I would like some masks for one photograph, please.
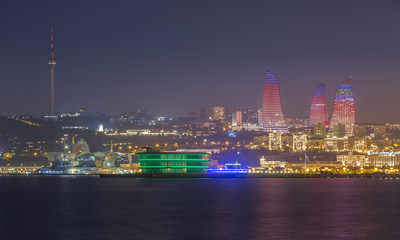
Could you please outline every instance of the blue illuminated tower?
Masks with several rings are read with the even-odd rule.
[[[354,99],[352,91],[351,76],[349,78],[343,81],[338,87],[336,91],[333,109],[332,115],[330,123],[329,131],[332,132],[334,128],[334,126],[340,124],[345,126],[345,131],[347,136],[353,136],[353,129],[355,121],[355,112]]]

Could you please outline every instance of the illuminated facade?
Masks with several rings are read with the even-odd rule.
[[[272,161],[268,159],[268,155],[267,157],[262,156],[260,159],[260,166],[264,168],[276,168],[280,167],[281,168],[285,168],[286,166],[286,162],[284,161]]]
[[[368,166],[366,155],[360,154],[354,154],[353,152],[350,152],[346,153],[338,154],[336,157],[338,162],[341,162],[343,166],[350,166],[354,167],[361,166]]]
[[[212,107],[210,113],[211,113],[210,120],[212,120],[223,121],[225,118],[225,108],[221,106],[214,106],[216,107]]]
[[[225,168],[215,169],[207,169],[207,173],[211,173],[228,174],[247,174],[247,169],[242,169],[241,164],[239,163],[227,163],[226,165],[225,163]]]
[[[274,131],[269,133],[269,150],[281,150],[282,148],[282,134],[283,133]]]
[[[399,167],[400,165],[400,152],[388,151],[383,151],[381,152],[372,152],[368,153],[368,163],[370,167]]]
[[[349,151],[351,150],[348,137],[339,138],[335,137],[331,137],[333,138],[325,138],[324,141],[324,148],[326,152],[344,152]]]
[[[242,117],[242,111],[235,111],[233,112],[232,113],[232,127],[237,127],[241,128],[239,127],[243,124]]]
[[[312,100],[310,114],[310,123],[309,121],[310,126],[314,126],[316,124],[323,123],[327,123],[328,117],[328,111],[325,94],[325,86],[324,84],[320,84],[315,87]]]
[[[307,149],[307,142],[308,136],[305,134],[294,134],[293,137],[293,151],[306,151]]]
[[[263,97],[262,102],[262,124],[264,128],[268,131],[276,131],[281,132],[288,133],[287,127],[285,124],[282,109],[280,93],[278,80],[275,75],[271,72],[266,72],[266,81],[264,89]]]
[[[207,158],[207,153],[199,152],[151,152],[147,153],[141,153],[137,154],[140,165],[139,169],[141,169],[142,173],[205,173],[208,167],[207,164],[209,161]]]
[[[331,121],[330,122],[330,126],[329,130],[332,132],[335,125],[340,124],[344,125],[345,127],[346,136],[353,136],[353,129],[355,121],[355,117],[354,100],[352,91],[351,78],[348,78],[342,82],[339,86],[336,91]]]

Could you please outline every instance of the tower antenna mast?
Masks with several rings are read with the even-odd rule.
[[[54,81],[54,71],[56,63],[54,49],[54,27],[55,26],[51,25],[51,31],[50,35],[51,39],[50,50],[50,55],[49,59],[48,64],[50,68],[50,97],[49,101],[50,107],[49,111],[50,110],[49,114],[52,116],[54,116],[55,112],[55,100]]]

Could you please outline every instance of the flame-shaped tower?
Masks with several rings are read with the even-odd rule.
[[[54,109],[55,105],[55,101],[54,84],[54,70],[56,65],[54,49],[54,30],[52,25],[51,27],[51,35],[50,33],[51,39],[51,44],[50,55],[49,59],[48,64],[50,68],[50,110],[50,114],[52,117],[55,113]]]
[[[355,121],[355,114],[354,99],[352,91],[351,76],[349,78],[343,81],[338,87],[336,91],[333,109],[332,116],[330,123],[330,127],[329,129],[331,133],[335,125],[340,124],[345,125],[346,136],[353,136],[353,129]]]
[[[325,86],[324,84],[320,84],[315,87],[312,100],[310,114],[310,121],[309,125],[312,126],[316,124],[321,123],[325,124],[328,119],[328,111],[325,94]]]
[[[274,131],[287,133],[288,129],[284,121],[284,116],[282,110],[281,100],[278,80],[275,75],[271,72],[266,72],[266,79],[263,96],[262,103],[262,124],[264,128],[268,131]]]

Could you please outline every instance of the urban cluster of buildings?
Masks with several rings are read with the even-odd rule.
[[[50,128],[60,128],[63,135],[56,139],[48,140],[42,139],[30,140],[7,135],[9,145],[1,144],[0,149],[4,160],[12,159],[17,155],[25,157],[45,156],[52,163],[67,161],[66,167],[89,169],[96,167],[113,167],[118,156],[113,152],[113,146],[118,147],[116,152],[128,154],[131,161],[132,154],[138,153],[138,145],[151,146],[145,141],[141,142],[137,139],[157,138],[155,147],[163,146],[171,152],[183,146],[187,149],[212,149],[221,152],[234,150],[240,153],[241,149],[265,150],[265,156],[259,165],[283,167],[283,162],[272,157],[284,153],[307,153],[311,156],[321,153],[335,154],[337,164],[345,166],[380,167],[400,167],[400,124],[388,124],[356,123],[354,99],[352,89],[351,76],[337,86],[331,115],[328,108],[324,84],[317,85],[313,91],[309,117],[285,117],[282,110],[279,82],[275,74],[269,71],[265,73],[265,81],[260,110],[229,110],[222,106],[216,106],[202,109],[198,112],[191,112],[188,117],[174,118],[153,115],[141,110],[134,112],[123,113],[118,116],[109,116],[99,113],[89,115],[87,109],[81,108],[75,113],[56,113],[55,108],[54,85],[55,56],[54,49],[54,33],[52,29],[50,36],[51,41],[49,62],[50,72],[50,113],[42,119],[30,116],[24,117],[13,116],[12,119],[32,127],[45,127],[51,121]],[[77,146],[86,146],[82,142],[78,144],[71,143],[68,150],[65,136],[73,137],[83,135],[90,138],[97,137],[102,141],[103,146],[108,145],[112,150],[107,152],[97,148],[93,154],[83,147],[77,152]],[[200,154],[203,160],[199,161],[199,169],[205,170],[204,155]],[[185,156],[187,159],[196,155],[174,155],[170,153],[169,157]],[[156,155],[141,154],[142,160]],[[187,168],[180,168],[174,165],[180,172],[185,172]],[[239,138],[244,132],[247,138]],[[211,163],[217,166],[213,159],[209,159]],[[114,159],[111,164],[107,159]],[[305,159],[301,156],[299,162]],[[56,145],[62,148],[53,147]]]

